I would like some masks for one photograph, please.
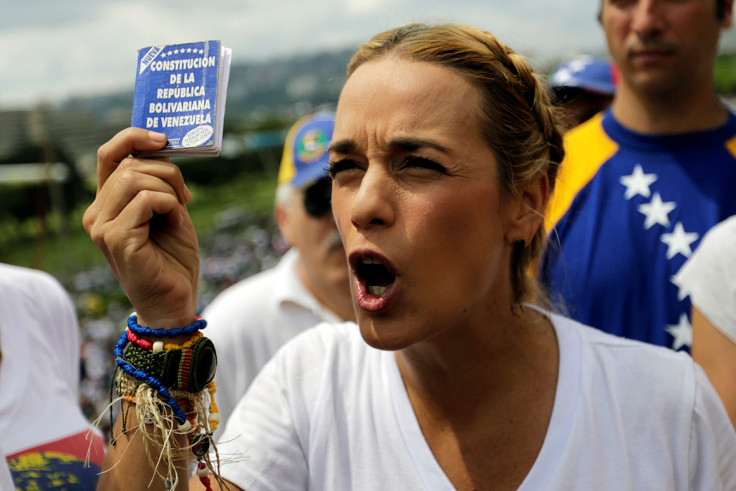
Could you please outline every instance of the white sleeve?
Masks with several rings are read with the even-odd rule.
[[[258,358],[252,337],[253,330],[249,320],[244,318],[232,309],[232,302],[228,296],[225,300],[218,299],[205,309],[202,315],[208,324],[204,334],[214,342],[218,360],[218,365],[214,381],[217,389],[215,396],[221,418],[221,422],[215,434],[216,442],[220,439],[224,428],[234,409],[259,371]]]
[[[736,344],[736,246],[736,217],[732,217],[711,229],[704,237],[698,248],[677,274],[676,281],[690,296],[691,301],[723,334]]]
[[[690,471],[691,481],[688,489],[699,490],[736,490],[736,432],[730,421],[721,401],[701,367],[695,364],[695,402],[690,437]]]
[[[308,466],[298,430],[299,413],[299,403],[294,401],[288,391],[289,384],[285,383],[285,367],[284,356],[277,356],[263,367],[245,396],[236,407],[226,427],[219,444],[221,455],[226,464],[222,466],[222,477],[248,491],[268,490],[281,491],[303,490],[307,488],[308,478]]]

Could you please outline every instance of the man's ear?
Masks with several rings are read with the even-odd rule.
[[[527,184],[519,190],[519,198],[513,207],[511,217],[511,222],[506,234],[505,238],[508,244],[513,244],[516,240],[520,239],[524,240],[525,244],[529,244],[539,228],[542,226],[545,218],[545,212],[549,199],[549,180],[547,174],[542,174]]]
[[[291,232],[290,219],[288,207],[285,203],[277,203],[274,208],[274,217],[280,231],[282,237],[287,244],[292,245],[291,236]]]

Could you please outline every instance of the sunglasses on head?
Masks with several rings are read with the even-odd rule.
[[[331,194],[332,184],[330,178],[324,178],[319,180],[307,188],[303,190],[302,195],[304,208],[309,215],[315,218],[320,218],[331,212]]]

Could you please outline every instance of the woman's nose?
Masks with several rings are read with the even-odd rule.
[[[396,195],[396,188],[390,175],[385,168],[375,165],[369,165],[353,198],[351,205],[351,221],[357,229],[368,229],[380,226],[390,226],[395,218],[394,206]]]

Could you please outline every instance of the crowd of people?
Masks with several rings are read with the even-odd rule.
[[[547,80],[493,34],[470,26],[410,24],[379,33],[363,44],[352,57],[336,111],[311,114],[295,122],[285,142],[274,205],[275,228],[254,226],[220,233],[200,245],[186,207],[191,197],[179,170],[168,161],[137,158],[135,153],[162,148],[166,136],[132,127],[116,135],[98,151],[98,194],[84,215],[84,226],[112,268],[75,279],[88,311],[108,314],[82,318],[83,399],[89,416],[111,405],[118,409],[103,464],[98,452],[99,489],[669,489],[736,490],[736,269],[735,236],[736,117],[713,89],[713,65],[721,30],[731,26],[733,0],[629,1],[602,0],[598,19],[606,36],[611,60],[582,57],[560,66]],[[0,424],[24,410],[8,387],[26,391],[25,399],[52,396],[13,384],[15,345],[33,345],[6,328],[0,331]],[[121,336],[124,307],[96,306],[94,291],[118,282],[135,310]],[[46,321],[29,304],[13,324],[35,324],[51,363],[59,349],[41,332]],[[51,417],[29,450],[81,434],[79,426],[65,433]],[[49,300],[67,297],[12,281],[0,287]],[[55,368],[37,364],[38,380],[51,380]],[[9,458],[11,476],[19,483],[18,463]],[[65,416],[79,421],[79,408]]]

